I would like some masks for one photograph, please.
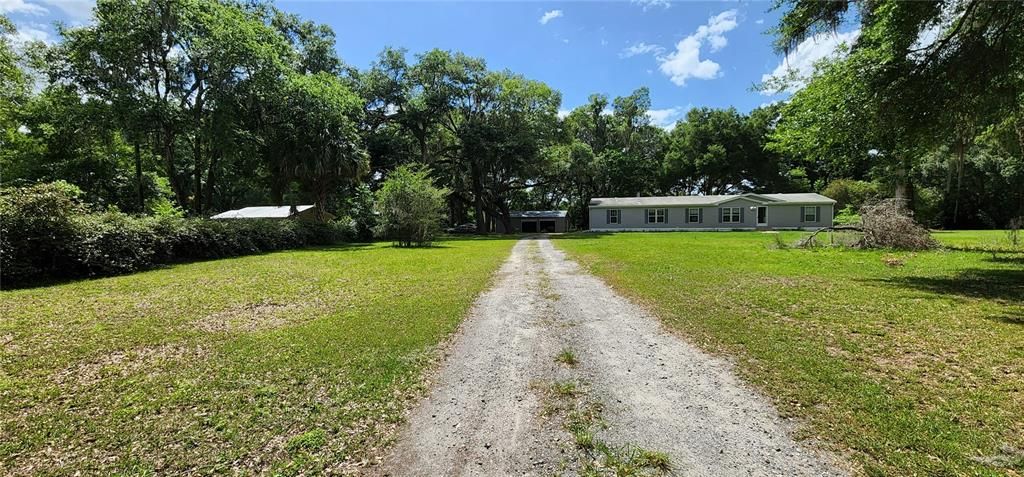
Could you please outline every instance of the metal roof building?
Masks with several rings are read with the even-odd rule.
[[[240,209],[226,211],[212,216],[211,219],[289,219],[297,219],[304,220],[313,218],[315,211],[315,205],[298,205],[294,209],[290,206],[261,206],[247,207]]]

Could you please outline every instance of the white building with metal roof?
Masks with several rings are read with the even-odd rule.
[[[212,216],[211,219],[273,219],[277,220],[284,219],[313,220],[315,213],[315,205],[299,205],[294,207],[290,206],[261,206],[247,207],[240,209],[226,211]],[[328,214],[329,218],[333,217]]]

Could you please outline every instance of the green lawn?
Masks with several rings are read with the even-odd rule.
[[[435,355],[435,346],[453,331],[510,250],[511,240],[461,240],[443,242],[430,249],[401,249],[378,245],[294,251],[181,265],[139,274],[0,293],[0,475],[90,474],[251,473],[311,474],[337,470],[381,455],[411,398],[421,390],[422,371]]]
[[[706,349],[734,357],[739,374],[774,400],[782,413],[806,418],[801,433],[822,439],[826,445],[847,452],[863,473],[871,475],[1019,475],[1024,468],[1024,255],[942,251],[914,253],[828,249],[806,250],[776,248],[773,234],[749,233],[627,233],[608,235],[569,235],[555,244],[624,293],[647,305],[670,327]],[[948,233],[939,240],[974,241],[979,235]],[[794,243],[799,233],[782,234],[784,243]]]
[[[1003,230],[960,230],[958,231],[933,231],[932,236],[945,246],[956,248],[980,248],[1013,249],[1007,231]],[[1019,240],[1024,244],[1024,232],[1021,232]]]

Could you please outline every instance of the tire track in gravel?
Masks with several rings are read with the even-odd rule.
[[[574,452],[572,438],[559,421],[546,416],[539,386],[571,378],[583,379],[592,398],[601,403],[606,428],[597,431],[597,437],[613,446],[636,446],[668,454],[674,475],[699,476],[764,475],[810,476],[847,474],[840,459],[797,443],[791,438],[792,425],[781,418],[764,398],[746,388],[731,372],[728,362],[706,354],[662,329],[658,321],[571,261],[545,238],[520,240],[496,276],[494,287],[480,296],[455,338],[430,394],[413,410],[392,451],[372,473],[383,475],[573,475],[581,455]],[[580,358],[575,371],[555,363],[554,357],[567,346]]]

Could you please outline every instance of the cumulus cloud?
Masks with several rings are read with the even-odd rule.
[[[56,7],[69,17],[72,22],[77,23],[86,22],[92,18],[92,12],[95,5],[95,0],[39,0],[43,3],[52,7]]]
[[[19,13],[23,14],[40,15],[48,13],[48,11],[45,7],[32,3],[28,3],[23,0],[0,0],[0,14],[12,14]]]
[[[711,17],[705,25],[701,25],[694,33],[686,37],[677,43],[673,52],[658,58],[659,68],[674,83],[680,86],[685,86],[686,81],[691,78],[704,79],[713,79],[719,76],[721,68],[719,64],[709,59],[701,59],[700,55],[702,47],[706,44],[710,47],[710,52],[715,52],[725,47],[729,43],[724,34],[738,27],[737,10],[731,9]]]
[[[545,12],[539,20],[539,24],[545,25],[551,21],[555,19],[563,16],[563,12],[560,10],[550,10],[552,11]]]
[[[37,24],[33,23],[28,25],[16,25],[16,33],[7,36],[14,45],[20,47],[30,42],[39,41],[49,44],[53,43],[54,39],[50,32],[46,30],[44,25]]]
[[[673,108],[661,109],[653,109],[647,111],[647,115],[653,125],[668,130],[673,130],[677,122],[681,118],[684,113],[683,108],[677,107],[671,107]]]
[[[648,54],[653,54],[660,55],[664,50],[664,48],[655,44],[647,44],[643,42],[640,42],[623,49],[619,54],[619,58],[628,58],[639,55]]]
[[[669,0],[631,0],[631,3],[639,5],[642,7],[643,11],[646,11],[650,8],[658,7],[666,9],[671,7],[671,4]]]
[[[792,93],[806,86],[804,79],[808,78],[813,72],[815,63],[824,58],[834,56],[838,47],[842,44],[851,45],[860,34],[860,29],[842,33],[822,33],[806,39],[798,44],[796,48],[787,55],[773,71],[762,76],[762,82],[766,82],[776,78],[796,78],[784,91]],[[775,94],[776,91],[765,90],[761,94],[770,95]]]

